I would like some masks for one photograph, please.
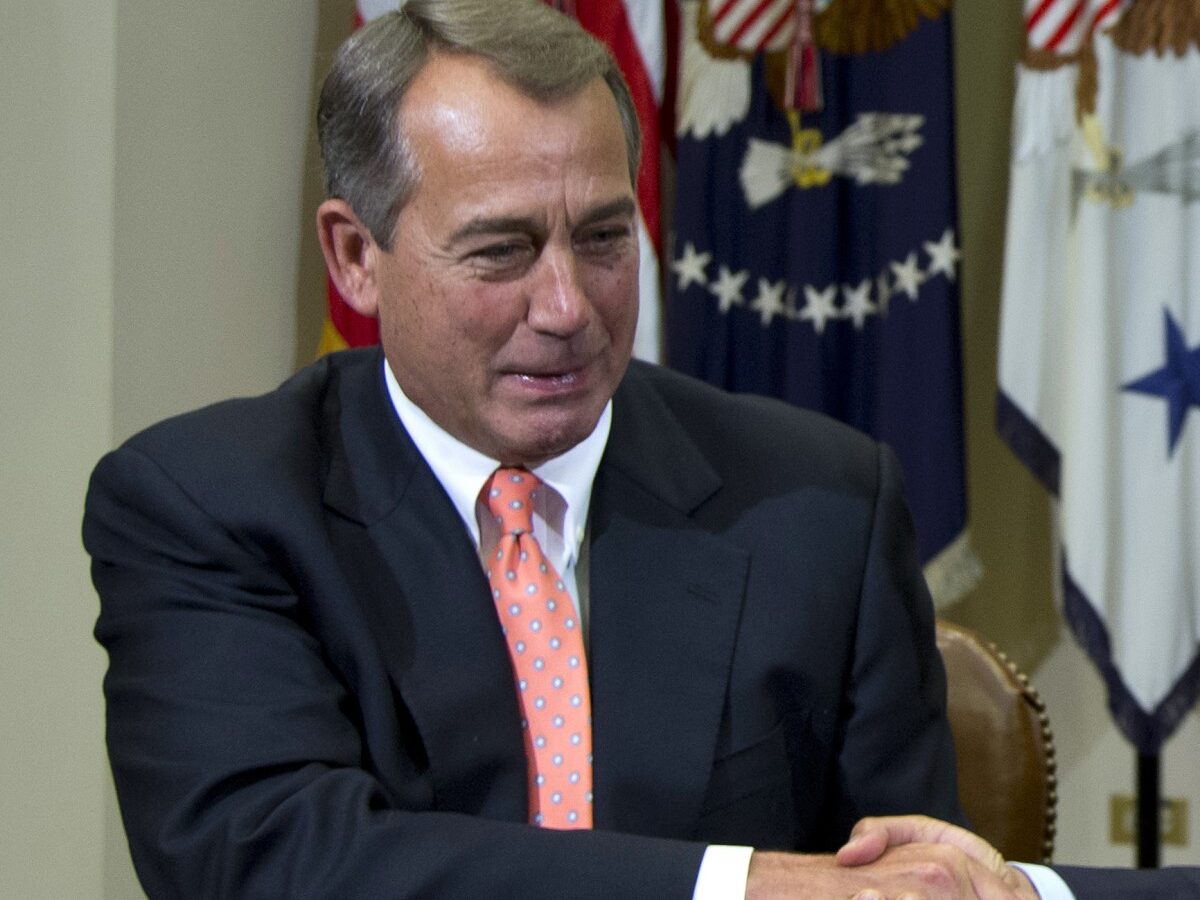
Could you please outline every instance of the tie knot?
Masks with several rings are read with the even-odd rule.
[[[540,480],[528,470],[512,468],[500,468],[494,472],[485,487],[485,501],[489,511],[500,525],[503,532],[507,534],[528,533],[532,531],[532,519],[533,503]]]

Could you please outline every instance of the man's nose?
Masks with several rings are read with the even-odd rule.
[[[528,324],[535,331],[562,336],[573,335],[585,327],[591,315],[591,305],[580,278],[579,263],[573,250],[547,247],[544,252],[529,302]]]

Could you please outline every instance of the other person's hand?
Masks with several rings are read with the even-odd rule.
[[[924,816],[903,816],[864,818],[855,825],[847,842],[837,853],[836,860],[842,866],[855,867],[874,862],[890,849],[910,844],[938,844],[954,847],[1000,880],[1016,897],[1035,898],[1039,896],[1023,872],[1007,864],[1001,854],[987,842],[970,831],[950,823]],[[877,895],[860,893],[859,900],[876,900]]]
[[[925,843],[899,842],[893,846],[883,845],[875,859],[851,865],[841,865],[836,857],[755,851],[751,860],[745,900],[790,900],[794,898],[853,898],[860,900],[1019,900],[1037,896],[1022,876],[1029,893],[1022,893],[1019,885],[1009,879],[1010,873],[1020,874],[1001,863],[997,869],[981,863],[951,843]],[[872,838],[872,848],[878,843],[878,838]]]

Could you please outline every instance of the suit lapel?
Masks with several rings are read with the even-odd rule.
[[[436,807],[520,822],[527,816],[525,761],[511,666],[476,552],[452,504],[398,421],[382,382],[382,356],[375,355],[373,365],[344,379],[339,387],[337,423],[325,503],[354,522],[350,539],[358,543],[352,580],[361,586],[358,597],[393,679],[420,734],[433,779]]]
[[[708,780],[724,702],[748,565],[747,553],[696,527],[689,514],[720,489],[720,480],[660,398],[633,369],[615,398],[613,429],[593,493],[591,520],[589,656],[594,720],[596,827],[633,833],[686,837],[693,832]],[[450,501],[400,425],[382,384],[382,357],[376,354],[361,364],[343,367],[336,390],[327,399],[324,419],[329,467],[324,501],[336,514],[356,570],[347,574],[392,677],[420,735],[433,781],[436,807],[521,822],[527,813],[524,753],[511,666],[476,553]]]
[[[633,369],[615,398],[613,430],[594,492],[591,523],[589,644],[594,726],[596,826],[627,832],[688,838],[693,832],[709,777],[726,691],[748,566],[747,553],[698,528],[689,515],[720,488],[720,480],[660,398]]]

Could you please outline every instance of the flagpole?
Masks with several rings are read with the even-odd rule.
[[[1157,753],[1150,754],[1138,753],[1137,762],[1137,868],[1158,868],[1160,864],[1160,818],[1161,796],[1160,757]]]

